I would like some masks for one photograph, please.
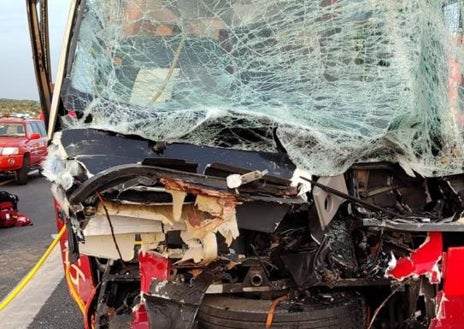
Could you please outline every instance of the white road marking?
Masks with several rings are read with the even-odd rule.
[[[58,244],[43,265],[29,283],[23,290],[0,314],[0,321],[2,329],[27,329],[41,308],[63,278],[64,274],[61,258],[60,247]]]

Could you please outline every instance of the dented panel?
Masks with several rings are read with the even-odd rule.
[[[462,283],[462,273],[464,273],[464,247],[456,247],[448,249],[444,256],[443,272],[444,280],[443,289],[437,293],[436,312],[436,317],[431,322],[429,329],[456,329],[461,328],[464,322],[464,286]]]
[[[422,275],[426,275],[432,284],[438,284],[441,280],[441,273],[438,264],[441,261],[443,250],[442,234],[437,232],[430,232],[423,244],[408,257],[397,259],[399,260],[392,259],[390,267],[387,270],[386,275],[394,278],[400,280],[413,276],[414,277],[418,277]]]

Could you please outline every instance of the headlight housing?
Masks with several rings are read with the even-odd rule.
[[[19,148],[15,147],[4,147],[1,152],[2,155],[14,155],[19,153]]]

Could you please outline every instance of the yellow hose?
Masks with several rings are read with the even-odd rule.
[[[43,264],[50,254],[63,235],[66,230],[65,225],[63,227],[45,252],[40,259],[35,265],[29,272],[15,288],[0,304],[0,312],[16,297],[29,282]]]

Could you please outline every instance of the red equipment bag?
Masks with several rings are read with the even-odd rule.
[[[0,191],[0,228],[6,228],[14,226],[26,226],[32,224],[30,219],[23,215],[17,212],[17,206],[18,198],[16,195],[9,193],[5,191]]]
[[[18,213],[17,214],[17,219],[15,225],[16,226],[25,226],[32,225],[32,224],[31,220],[22,214]]]
[[[0,202],[0,227],[11,227],[16,225],[17,217],[17,213],[15,209],[14,211],[14,207],[13,203],[9,202]]]

